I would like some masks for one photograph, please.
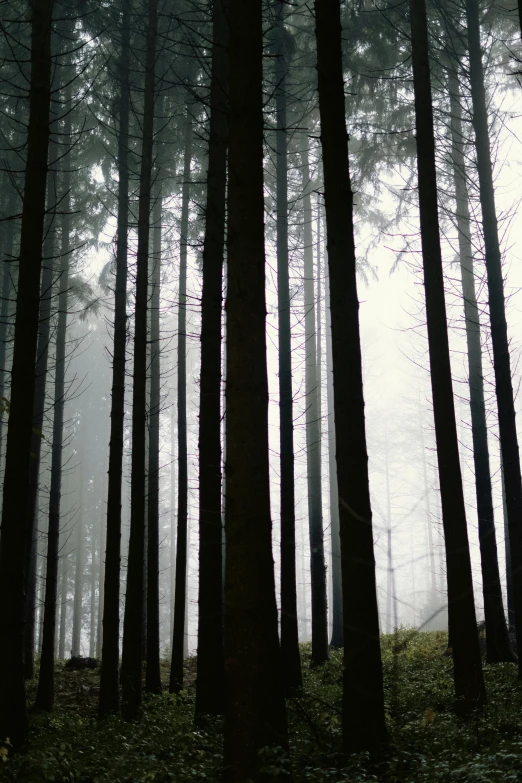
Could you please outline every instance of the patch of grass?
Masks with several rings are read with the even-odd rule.
[[[310,645],[302,645],[304,686],[303,697],[288,702],[294,782],[334,783],[505,783],[522,780],[522,687],[514,664],[485,666],[488,706],[464,721],[453,712],[452,658],[445,656],[447,638],[442,632],[420,633],[402,629],[396,635],[382,637],[385,691],[390,747],[380,763],[371,762],[364,754],[343,760],[341,742],[341,689],[342,653],[333,649],[330,661],[318,668],[310,669]],[[68,672],[60,662],[56,670],[57,691],[56,708],[53,714],[32,714],[30,737],[24,752],[14,756],[8,752],[5,763],[0,763],[0,779],[5,781],[84,783],[114,783],[219,781],[221,772],[222,721],[210,720],[201,728],[193,725],[195,658],[186,661],[187,690],[178,697],[163,694],[145,698],[141,721],[129,724],[115,716],[99,724],[96,719],[99,671]],[[168,663],[162,665],[165,685],[168,680]]]

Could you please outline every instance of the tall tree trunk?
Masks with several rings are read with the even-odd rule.
[[[284,687],[287,695],[294,695],[302,689],[302,681],[297,617],[296,567],[294,447],[290,309],[288,231],[288,162],[286,78],[288,66],[284,22],[285,11],[283,0],[275,0],[275,70],[277,127],[276,140],[277,267],[278,318],[279,322],[278,336],[280,433],[280,493],[281,539],[281,648]]]
[[[170,488],[170,522],[171,526],[170,531],[170,638],[173,639],[174,623],[175,589],[175,570],[176,548],[176,463],[175,456],[176,430],[175,426],[176,420],[176,413],[174,404],[171,409],[171,426],[170,430],[171,444],[171,465]]]
[[[127,720],[136,719],[141,705],[142,693],[141,671],[142,665],[144,566],[145,520],[146,503],[145,488],[146,456],[147,323],[150,216],[153,154],[157,19],[158,15],[157,0],[148,0],[147,11],[146,55],[139,198],[134,348],[131,465],[131,515],[126,596],[124,617],[121,678],[122,688],[122,715]]]
[[[425,0],[410,0],[413,78],[414,83],[420,222],[428,337],[434,417],[447,565],[449,631],[453,652],[455,689],[459,707],[464,710],[473,708],[485,700],[485,693],[477,631],[471,567],[452,384],[438,215],[435,149]]]
[[[63,212],[61,219],[61,251],[58,314],[55,361],[54,410],[52,441],[51,478],[49,501],[49,516],[45,590],[44,625],[40,666],[35,708],[41,710],[52,711],[54,703],[54,676],[56,615],[59,555],[60,514],[62,473],[66,354],[68,294],[69,287],[71,190],[71,162],[70,158],[71,142],[71,91],[72,75],[68,68],[64,93],[64,115],[63,130],[64,144],[61,165],[63,169],[61,208]],[[71,36],[69,31],[68,41]]]
[[[484,77],[480,39],[479,8],[478,0],[466,0],[466,10],[470,75],[473,113],[472,120],[474,130],[485,250],[493,357],[501,452],[503,465],[512,566],[516,637],[518,650],[522,651],[522,488],[520,458],[516,427],[514,397],[510,361],[500,247],[495,202]],[[522,656],[518,655],[519,673],[522,677]]]
[[[169,691],[175,694],[183,688],[183,667],[186,626],[185,620],[187,568],[188,485],[188,477],[186,391],[187,382],[186,363],[186,322],[187,300],[186,294],[189,215],[190,179],[192,156],[192,117],[187,103],[184,146],[184,163],[180,236],[180,259],[178,321],[178,340],[177,353],[178,357],[177,394],[178,422],[178,488],[176,564],[175,587],[174,623]]]
[[[196,714],[220,714],[223,710],[223,692],[224,676],[223,643],[222,515],[221,500],[222,486],[221,463],[221,374],[222,302],[225,222],[227,131],[228,29],[226,0],[216,0],[213,5],[213,33],[207,185],[207,197],[205,235],[203,251],[203,280],[201,314],[201,360],[199,422],[199,594],[198,638],[196,696]]]
[[[515,615],[513,589],[513,579],[511,557],[509,534],[507,507],[503,467],[501,461],[501,477],[502,499],[505,546],[505,559],[506,581],[506,588],[508,612],[508,624],[510,635],[515,634]]]
[[[105,559],[106,535],[106,508],[107,486],[107,473],[104,468],[103,479],[103,487],[101,508],[100,515],[100,560],[98,578],[98,588],[99,592],[98,599],[97,625],[96,638],[96,657],[101,659],[103,639],[103,617],[104,595]]]
[[[9,332],[10,316],[10,302],[12,294],[12,281],[14,238],[14,219],[7,219],[2,228],[2,299],[0,309],[0,465],[3,452],[5,401],[7,394],[7,385],[6,381],[7,371],[7,344]],[[15,192],[5,181],[7,176],[4,176],[4,188],[7,192],[4,218],[10,218],[15,207]]]
[[[331,530],[332,562],[332,633],[330,643],[333,648],[343,648],[343,617],[341,553],[339,519],[339,503],[337,479],[335,434],[334,397],[330,300],[330,283],[328,271],[328,264],[325,263],[325,277],[326,353],[328,436],[329,492],[330,524]]]
[[[307,463],[308,510],[311,562],[312,628],[312,665],[319,665],[328,659],[328,616],[322,509],[321,462],[319,409],[318,403],[319,393],[317,373],[316,331],[313,256],[312,214],[310,184],[308,138],[303,136],[301,146],[301,167],[303,192],[304,276],[305,346],[306,449]]]
[[[496,542],[484,390],[479,311],[476,298],[470,216],[469,212],[462,119],[461,99],[457,72],[451,72],[449,87],[450,101],[453,175],[455,186],[456,214],[467,343],[470,401],[478,524],[482,574],[487,658],[488,663],[513,661],[504,611]],[[458,61],[453,61],[453,66],[458,69]]]
[[[67,608],[67,585],[68,555],[62,552],[61,559],[61,586],[60,591],[61,595],[59,639],[58,654],[59,659],[63,660],[65,657],[65,640],[66,630]]]
[[[160,295],[161,273],[162,231],[162,204],[161,185],[159,185],[153,209],[152,246],[153,265],[151,282],[150,313],[150,389],[147,517],[148,521],[147,554],[147,636],[146,676],[145,687],[147,692],[161,694],[159,606],[159,459],[160,437],[160,411],[161,407],[160,384],[161,375],[160,358],[161,341],[160,328]],[[159,108],[159,116],[163,112]]]
[[[31,70],[29,92],[29,119],[27,139],[27,155],[20,241],[19,272],[11,381],[11,404],[8,423],[3,494],[0,559],[0,594],[4,603],[0,652],[0,738],[9,737],[15,746],[25,737],[27,730],[23,660],[23,638],[25,618],[25,555],[27,543],[26,524],[20,524],[20,498],[27,497],[31,453],[33,404],[35,384],[35,364],[38,330],[40,273],[41,274],[48,150],[51,79],[51,35],[53,0],[35,0],[32,5],[31,24]]]
[[[281,671],[271,532],[268,443],[268,394],[265,323],[266,319],[263,186],[262,1],[230,0],[229,29],[230,36],[228,229],[227,233],[226,462],[225,534],[226,538],[224,640],[226,661],[224,743],[224,781],[231,783],[272,778],[261,772],[264,748],[276,746],[287,748],[286,715]]]
[[[119,85],[118,128],[118,199],[113,354],[111,420],[109,452],[107,510],[103,620],[103,641],[99,704],[99,718],[119,711],[119,627],[120,593],[121,523],[125,401],[125,377],[127,322],[126,303],[127,291],[128,220],[129,206],[129,100],[130,20],[131,0],[122,0],[121,33],[121,50],[118,71]]]
[[[382,671],[370,501],[368,479],[368,462],[365,429],[363,388],[353,223],[353,198],[350,184],[342,61],[340,7],[336,0],[315,0],[319,102],[323,159],[330,294],[334,391],[334,402],[342,566],[344,642],[343,693],[343,740],[346,751],[377,750],[386,740]]]
[[[80,502],[78,519],[76,523],[75,569],[73,604],[73,615],[71,649],[71,656],[80,656],[82,651],[81,646],[81,639],[83,620],[83,591],[85,558],[84,547],[86,508],[86,471],[88,447],[86,441],[87,434],[83,433],[83,439],[79,481],[80,485]]]

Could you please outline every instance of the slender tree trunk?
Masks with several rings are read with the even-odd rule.
[[[23,642],[26,602],[25,589],[26,577],[24,561],[27,543],[26,524],[20,524],[20,498],[27,497],[31,453],[33,404],[35,383],[35,362],[38,332],[39,294],[45,209],[51,79],[51,36],[53,0],[34,0],[31,11],[31,70],[29,92],[29,121],[27,139],[27,157],[22,214],[17,301],[11,381],[11,405],[8,423],[3,494],[0,559],[0,594],[3,600],[2,641],[0,648],[0,738],[9,737],[15,746],[25,737],[27,730],[23,658]]]
[[[225,223],[227,132],[228,29],[226,0],[216,0],[213,5],[213,33],[207,190],[205,237],[203,251],[203,281],[201,315],[201,355],[199,440],[199,597],[197,678],[196,683],[196,715],[222,713],[224,696],[223,625],[222,533],[221,404],[222,301]]]
[[[494,517],[487,428],[484,389],[479,311],[476,298],[471,232],[462,125],[462,114],[457,73],[451,73],[449,86],[451,119],[452,161],[455,188],[457,224],[467,343],[470,401],[479,539],[480,544],[486,638],[487,662],[493,663],[513,660],[503,606]]]
[[[295,491],[293,413],[289,272],[288,235],[288,156],[286,90],[287,58],[285,39],[284,17],[285,13],[283,0],[275,0],[275,51],[276,55],[275,68],[277,131],[276,136],[277,154],[276,167],[277,209],[277,280],[279,328],[278,333],[280,433],[280,502],[281,524],[281,650],[284,686],[287,695],[294,695],[302,689],[302,683],[297,616],[295,522]]]
[[[311,565],[312,624],[312,665],[319,665],[328,659],[328,617],[322,510],[321,459],[320,447],[319,394],[317,370],[315,300],[313,262],[313,245],[308,140],[303,136],[301,150],[301,167],[303,192],[304,244],[304,285],[305,339],[306,439],[308,507]]]
[[[67,608],[67,592],[68,594],[67,584],[68,558],[66,554],[62,552],[61,559],[61,596],[60,619],[58,658],[62,660],[65,658],[65,640],[66,630]]]
[[[506,578],[506,588],[508,611],[508,624],[510,635],[515,635],[515,614],[513,590],[513,581],[511,557],[509,533],[507,507],[505,485],[503,467],[501,459],[501,476],[502,496],[503,516],[504,526],[505,548]]]
[[[145,689],[151,693],[161,693],[162,689],[160,666],[159,590],[159,459],[160,437],[160,411],[161,407],[160,386],[161,373],[160,360],[161,339],[160,330],[160,301],[162,234],[162,204],[161,185],[159,185],[153,210],[152,245],[153,263],[150,304],[150,394],[149,417],[148,494],[147,502],[148,522],[147,558],[147,657]]]
[[[171,667],[169,689],[170,693],[178,693],[183,687],[183,664],[186,627],[185,619],[187,568],[188,485],[186,390],[187,383],[186,372],[186,323],[187,299],[186,294],[190,183],[190,178],[192,155],[192,121],[187,104],[184,147],[184,163],[180,242],[180,265],[178,319],[178,374],[177,378],[178,438],[178,483],[177,530],[174,620]]]
[[[104,595],[105,561],[106,533],[106,508],[107,486],[107,471],[103,472],[103,487],[100,520],[100,560],[98,578],[98,588],[99,592],[98,601],[97,626],[96,639],[96,657],[100,659],[102,654],[103,634],[103,617]]]
[[[176,549],[176,463],[175,456],[176,430],[175,426],[176,420],[176,415],[175,406],[171,407],[171,428],[170,432],[171,440],[171,465],[170,488],[170,520],[171,524],[170,535],[170,638],[173,639],[174,623],[175,589],[175,571]]]
[[[54,703],[54,679],[56,619],[59,551],[60,517],[63,447],[67,322],[70,253],[71,175],[71,162],[69,154],[71,147],[71,86],[72,74],[68,71],[67,82],[64,92],[65,114],[63,126],[64,145],[62,163],[63,171],[61,207],[63,211],[61,222],[61,245],[60,282],[58,302],[58,316],[55,361],[54,409],[49,507],[48,546],[47,545],[44,619],[43,636],[38,685],[35,703],[35,709],[52,711]]]
[[[111,422],[109,452],[107,510],[107,520],[103,614],[103,640],[99,706],[99,718],[104,717],[119,710],[119,627],[120,593],[121,524],[125,403],[125,376],[127,325],[126,301],[127,295],[128,216],[129,208],[129,89],[130,27],[131,0],[122,0],[121,35],[121,49],[119,65],[118,150],[118,172],[119,178],[117,228],[112,384]]]
[[[334,0],[315,0],[319,100],[323,162],[330,289],[336,448],[342,566],[344,641],[343,694],[343,740],[346,751],[377,750],[386,740],[382,671],[372,529],[372,517],[368,480],[368,462],[365,431],[363,387],[353,226],[353,199],[350,182],[345,115],[341,41],[340,5]]]
[[[339,503],[337,479],[335,435],[334,396],[330,302],[330,284],[327,266],[325,263],[325,304],[326,326],[326,356],[327,390],[328,436],[329,486],[329,498],[332,556],[332,632],[330,644],[335,648],[343,648],[343,616],[341,551],[339,521]]]
[[[510,361],[500,247],[495,202],[481,46],[480,42],[479,5],[477,0],[467,0],[466,9],[471,87],[473,114],[472,118],[477,156],[477,167],[484,239],[491,331],[500,441],[506,493],[506,499],[512,566],[516,637],[518,651],[522,650],[522,489],[520,459],[516,427],[514,397]],[[519,673],[522,677],[522,656],[518,655]]]
[[[152,183],[156,45],[158,9],[156,0],[148,0],[147,19],[146,54],[141,163],[139,197],[134,351],[131,466],[131,513],[126,600],[125,605],[122,652],[122,715],[127,720],[135,719],[141,706],[142,690],[141,676],[143,628],[144,556],[145,522],[146,420],[147,356],[147,315],[151,187]]]
[[[430,494],[430,488],[428,480],[424,431],[422,420],[422,411],[419,400],[419,431],[421,451],[421,457],[423,473],[423,482],[425,502],[428,549],[429,564],[428,579],[428,594],[430,590],[434,597],[437,595],[437,577],[433,536],[433,524],[431,511]]]
[[[0,307],[0,463],[2,458],[4,442],[4,425],[5,399],[7,395],[7,385],[6,381],[7,369],[7,344],[10,320],[10,304],[13,288],[12,284],[14,231],[14,219],[7,219],[3,226],[2,235],[2,299]],[[3,185],[7,191],[5,211],[5,218],[10,218],[15,207],[15,195],[13,190],[8,184]]]
[[[275,779],[275,775],[262,772],[264,748],[278,746],[287,749],[287,731],[278,634],[278,624],[273,563],[270,508],[268,442],[268,394],[265,323],[266,319],[263,186],[262,3],[230,0],[229,30],[230,34],[229,182],[228,186],[226,396],[225,604],[224,627],[226,669],[224,741],[224,780],[229,783]]]
[[[410,0],[413,77],[414,82],[420,222],[432,392],[447,566],[449,633],[453,650],[455,689],[459,707],[464,710],[471,709],[484,701],[485,693],[477,630],[466,518],[459,455],[450,361],[438,216],[435,147],[428,47],[428,39],[425,0]]]
[[[85,558],[84,549],[84,525],[86,514],[86,475],[87,453],[87,444],[84,439],[82,446],[82,454],[80,468],[80,502],[78,519],[76,525],[75,570],[73,604],[73,617],[71,647],[71,656],[81,656],[81,639],[83,620],[83,591]],[[83,439],[87,438],[84,432]]]

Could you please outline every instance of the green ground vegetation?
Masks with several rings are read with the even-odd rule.
[[[343,759],[341,744],[341,651],[333,651],[329,663],[310,670],[310,648],[303,644],[304,688],[302,697],[288,702],[294,781],[360,783],[379,780],[385,783],[503,783],[522,780],[522,687],[514,664],[485,666],[488,695],[487,707],[466,719],[457,718],[454,709],[451,656],[446,653],[447,639],[443,632],[420,633],[404,629],[392,636],[384,636],[382,641],[390,746],[380,759],[369,759],[364,755]],[[187,690],[177,697],[166,694],[146,698],[141,721],[127,724],[119,718],[96,722],[99,670],[74,672],[57,663],[57,706],[53,714],[32,714],[30,738],[23,752],[13,755],[8,745],[0,746],[0,781],[61,781],[68,783],[168,782],[219,781],[221,766],[221,722],[213,718],[193,726],[195,659],[188,659],[187,665]],[[285,765],[275,754],[263,762],[283,780],[287,777]],[[165,685],[168,679],[168,663],[163,666]]]

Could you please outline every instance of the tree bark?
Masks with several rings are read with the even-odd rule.
[[[303,136],[301,146],[301,165],[303,196],[304,273],[305,357],[306,440],[308,505],[311,566],[312,626],[312,665],[317,666],[328,660],[328,620],[326,578],[322,509],[322,500],[319,409],[318,402],[319,391],[317,377],[316,329],[313,258],[312,214],[310,184],[308,139]]]
[[[281,651],[284,687],[288,696],[296,695],[302,688],[302,681],[297,618],[295,508],[294,444],[290,306],[288,237],[288,154],[286,77],[288,68],[284,21],[285,12],[283,0],[275,0],[275,56],[276,110],[277,123],[276,142],[277,267],[279,391],[280,437],[280,498],[281,534]]]
[[[326,353],[326,370],[328,433],[329,496],[330,522],[331,533],[332,561],[331,587],[332,591],[332,632],[330,642],[331,646],[339,649],[343,647],[343,616],[341,551],[339,521],[339,502],[337,480],[335,434],[333,371],[330,305],[330,283],[328,271],[328,261],[326,257],[325,270],[325,308],[326,326],[325,331]]]
[[[20,523],[20,498],[27,497],[31,453],[33,404],[35,383],[35,362],[38,332],[39,298],[47,169],[51,80],[51,35],[53,0],[35,0],[32,5],[31,26],[31,70],[29,90],[29,120],[27,140],[27,156],[22,214],[17,301],[11,381],[11,405],[8,423],[3,494],[0,559],[0,593],[4,602],[0,651],[0,738],[9,737],[15,746],[23,740],[27,732],[27,722],[23,662],[23,640],[26,602],[25,587],[26,576],[24,563],[27,541],[26,525]]]
[[[226,345],[226,386],[225,613],[224,617],[225,665],[224,780],[228,783],[242,783],[246,780],[271,780],[273,776],[262,772],[264,749],[276,746],[287,749],[286,715],[281,671],[271,534],[268,445],[268,394],[265,323],[266,319],[263,180],[262,3],[230,0],[229,93],[229,166],[227,252]]]
[[[177,397],[178,419],[178,484],[177,529],[174,618],[174,623],[169,691],[174,694],[183,689],[183,666],[186,629],[187,567],[188,486],[188,477],[186,391],[187,382],[186,371],[186,322],[187,300],[186,294],[190,183],[190,177],[192,157],[192,120],[187,103],[184,146],[184,168],[182,192],[182,205],[180,239],[180,263],[178,321],[178,380]]]
[[[353,224],[353,200],[350,181],[345,114],[341,38],[340,5],[334,0],[315,0],[319,102],[323,159],[330,297],[334,390],[334,401],[343,596],[344,665],[343,670],[343,740],[346,751],[377,751],[386,740],[383,687],[372,529],[372,517],[368,480],[368,462],[365,431],[363,387]]]
[[[66,85],[64,92],[65,115],[63,123],[63,132],[64,142],[61,165],[63,169],[61,207],[63,211],[61,219],[61,250],[57,329],[55,361],[54,408],[49,506],[48,543],[47,549],[44,618],[41,658],[35,708],[41,710],[52,711],[54,704],[54,677],[59,547],[63,444],[67,325],[68,293],[69,288],[71,191],[71,89],[72,75],[69,71],[66,78]]]
[[[501,452],[503,465],[512,567],[516,638],[518,651],[522,650],[522,491],[521,472],[507,328],[500,245],[499,241],[488,125],[487,108],[481,48],[478,0],[466,0],[466,10],[470,75],[473,113],[472,122],[474,130],[485,250],[493,357]],[[519,676],[522,676],[522,656],[518,655]]]
[[[195,714],[222,714],[224,697],[223,624],[222,531],[221,398],[222,299],[225,228],[227,131],[228,29],[226,0],[216,0],[213,5],[213,33],[207,185],[207,199],[205,233],[203,252],[203,280],[201,314],[201,353],[199,443],[199,594],[198,647]]]
[[[150,377],[149,432],[147,518],[147,647],[145,690],[151,693],[161,693],[162,689],[160,666],[159,590],[159,465],[161,397],[160,392],[161,369],[160,358],[161,341],[160,328],[160,295],[161,273],[162,231],[162,197],[160,184],[157,190],[153,209],[152,244],[153,267],[152,272],[150,304]]]
[[[139,196],[134,348],[131,466],[131,515],[126,596],[124,617],[121,678],[122,690],[122,715],[127,720],[134,720],[139,713],[142,697],[142,663],[145,520],[146,503],[145,488],[146,457],[147,324],[150,213],[153,157],[156,44],[158,8],[156,0],[148,0],[147,13],[146,55]]]
[[[107,510],[103,620],[103,642],[98,715],[102,718],[119,710],[119,623],[122,489],[125,403],[125,379],[127,324],[126,302],[127,296],[127,272],[129,193],[129,101],[130,22],[131,0],[122,0],[121,35],[121,49],[118,70],[119,87],[118,172],[119,177],[117,227],[112,383],[111,422],[109,452]]]
[[[451,372],[438,215],[435,149],[425,0],[410,0],[413,78],[414,83],[420,223],[432,392],[447,568],[449,632],[453,651],[455,690],[458,708],[466,711],[479,705],[486,699],[478,639],[467,528],[459,454]]]

